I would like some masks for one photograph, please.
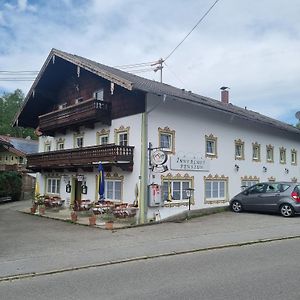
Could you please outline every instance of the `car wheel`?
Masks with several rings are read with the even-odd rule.
[[[231,203],[231,207],[232,211],[233,211],[237,213],[242,212],[243,208],[242,210],[242,204],[238,201],[236,200]]]
[[[280,206],[280,212],[283,217],[292,217],[294,215],[294,211],[293,207],[289,204],[284,204]]]

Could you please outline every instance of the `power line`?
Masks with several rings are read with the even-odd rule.
[[[164,60],[165,62],[177,49],[187,38],[196,28],[210,12],[217,3],[218,2],[220,1],[218,0],[216,0],[212,5],[200,19],[196,24],[190,31],[183,39],[170,53]]]

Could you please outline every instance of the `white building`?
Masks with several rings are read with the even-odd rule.
[[[39,154],[28,156],[28,167],[39,173],[38,178],[41,194],[58,195],[68,204],[80,199],[98,200],[98,163],[101,161],[105,169],[105,198],[117,202],[133,203],[137,199],[139,203],[139,221],[143,223],[159,215],[163,218],[177,214],[188,209],[189,200],[185,191],[187,187],[195,189],[191,200],[191,210],[226,205],[230,198],[240,191],[242,187],[256,182],[277,180],[296,181],[300,179],[300,170],[297,157],[300,150],[300,130],[294,127],[252,111],[237,107],[228,102],[228,91],[222,90],[222,102],[167,85],[136,76],[89,60],[81,57],[53,49],[49,55],[27,96],[23,107],[17,117],[15,123],[21,126],[37,128],[37,132],[42,134],[39,141]],[[168,158],[165,163],[163,155],[160,150],[164,150]],[[159,195],[159,189],[154,184],[161,188],[161,201]]]

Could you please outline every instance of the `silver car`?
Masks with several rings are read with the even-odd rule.
[[[238,213],[244,210],[252,211],[275,212],[279,212],[282,216],[287,217],[291,217],[296,213],[300,213],[300,183],[284,182],[266,182],[264,183],[259,183],[248,188],[241,192],[231,199],[230,203],[230,207],[233,211]]]

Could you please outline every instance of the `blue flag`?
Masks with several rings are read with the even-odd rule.
[[[99,175],[99,193],[100,199],[98,200],[103,201],[104,201],[105,197],[104,199],[105,184],[104,177],[104,171],[103,166],[100,162],[98,167]]]

